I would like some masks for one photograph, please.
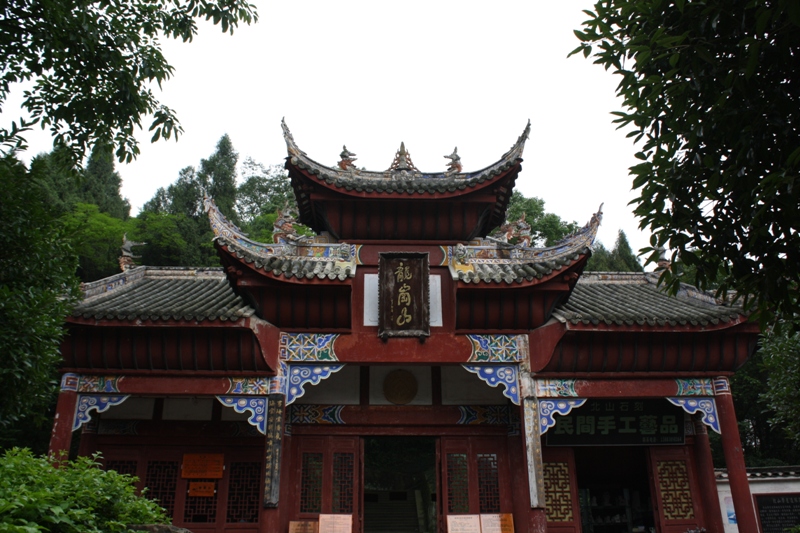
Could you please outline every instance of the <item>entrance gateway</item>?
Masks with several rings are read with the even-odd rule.
[[[103,453],[105,467],[136,475],[180,526],[201,532],[296,532],[334,518],[355,532],[447,531],[451,517],[510,516],[515,532],[676,532],[700,528],[723,532],[707,432],[720,432],[740,529],[757,531],[727,379],[755,350],[758,329],[738,310],[685,286],[676,298],[667,297],[657,287],[657,274],[583,272],[603,213],[598,211],[581,230],[551,248],[539,247],[526,220],[506,221],[506,208],[520,170],[529,127],[499,162],[476,172],[463,172],[460,157],[454,149],[447,168],[431,174],[418,171],[404,145],[384,172],[358,169],[349,150],[332,167],[315,162],[300,149],[284,123],[288,170],[299,210],[280,213],[272,243],[255,243],[228,221],[209,197],[205,201],[222,269],[135,267],[85,287],[85,298],[66,322],[61,390],[51,444],[53,453],[68,448],[73,430],[81,432],[80,454]],[[305,238],[295,231],[295,221],[310,227],[317,235]]]

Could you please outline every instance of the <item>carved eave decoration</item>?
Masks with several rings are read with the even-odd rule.
[[[526,246],[528,239],[519,244],[511,244],[494,238],[478,239],[466,245],[462,244],[447,247],[447,260],[449,269],[453,279],[459,282],[459,286],[502,285],[512,285],[516,287],[541,284],[560,276],[572,289],[578,278],[578,273],[591,255],[592,247],[602,220],[602,207],[583,228],[551,247],[538,248]]]
[[[348,281],[355,276],[356,266],[356,246],[345,243],[332,242],[326,235],[309,237],[291,236],[285,242],[273,244],[260,243],[250,239],[220,212],[213,199],[206,197],[204,203],[217,246],[235,263],[240,263],[270,278],[286,282],[323,281],[341,282]],[[235,268],[227,268],[228,276],[239,274]]]

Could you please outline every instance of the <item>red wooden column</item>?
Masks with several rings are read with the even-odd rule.
[[[522,370],[519,375],[522,398],[522,426],[525,445],[525,456],[527,469],[528,493],[528,502],[529,507],[527,529],[521,529],[530,533],[545,533],[546,529],[545,496],[544,486],[540,428],[535,382],[532,373]]]
[[[698,414],[694,414],[693,421],[695,430],[694,457],[697,468],[698,476],[705,515],[705,526],[709,533],[724,533],[724,528],[714,472],[713,462],[707,428],[700,419]]]
[[[77,392],[79,376],[75,374],[67,373],[62,376],[61,385],[53,425],[49,447],[48,454],[52,456],[58,457],[63,453],[68,454],[71,445],[72,431],[77,403]]]
[[[728,379],[724,377],[719,377],[714,379],[714,391],[721,432],[722,446],[729,477],[731,493],[738,524],[739,532],[760,532],[749,487],[740,437]]]

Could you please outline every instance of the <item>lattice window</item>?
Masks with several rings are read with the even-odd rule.
[[[687,468],[685,461],[677,460],[673,461],[657,461],[657,473],[664,517],[669,520],[678,519],[691,519],[695,517]]]
[[[230,472],[226,518],[227,523],[256,523],[258,519],[260,484],[260,477],[261,462],[237,462],[230,465]]]
[[[447,454],[447,491],[448,513],[469,513],[468,479],[468,471],[467,458],[466,454]]]
[[[354,455],[351,453],[333,453],[333,482],[332,505],[332,513],[337,514],[351,514],[353,510],[354,474]]]
[[[477,454],[478,493],[479,495],[479,513],[500,513],[500,499],[499,478],[497,458],[497,454]]]
[[[176,461],[150,461],[147,466],[145,486],[148,488],[147,497],[154,500],[162,507],[166,509],[169,516],[173,516],[179,468],[179,463]]]
[[[212,523],[216,522],[217,503],[218,491],[218,480],[212,479],[192,479],[190,483],[194,482],[203,483],[214,483],[214,492],[213,496],[189,496],[187,489],[187,494],[184,511],[184,521],[188,523]]]
[[[105,470],[113,470],[120,474],[126,475],[135,476],[137,472],[138,462],[135,460],[106,460]]]
[[[300,512],[305,513],[320,513],[322,505],[322,485],[323,457],[323,453],[303,453],[302,460],[300,506]]]
[[[574,519],[573,515],[572,494],[570,483],[569,464],[566,462],[544,462],[543,467],[546,510],[546,518],[548,522],[570,522]]]

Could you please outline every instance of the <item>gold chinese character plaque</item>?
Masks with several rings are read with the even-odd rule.
[[[379,272],[379,336],[384,339],[391,337],[429,337],[430,331],[429,258],[427,253],[393,252],[380,253]]]

